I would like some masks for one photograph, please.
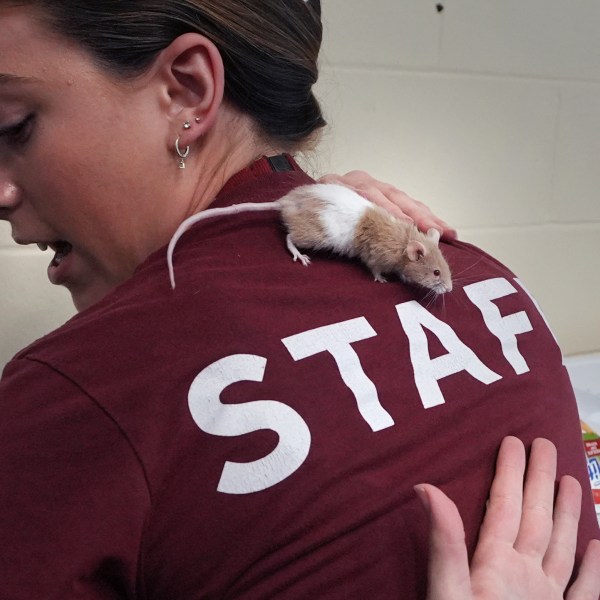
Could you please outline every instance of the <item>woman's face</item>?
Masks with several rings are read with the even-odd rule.
[[[87,53],[76,44],[51,34],[26,8],[0,8],[0,218],[10,222],[14,239],[21,244],[49,245],[48,275],[51,282],[68,287],[78,310],[84,309],[103,297],[114,286],[130,276],[144,258],[167,241],[173,226],[163,215],[177,170],[176,162],[167,149],[168,125],[163,126],[156,94],[142,79],[131,82],[121,82],[99,70]]]

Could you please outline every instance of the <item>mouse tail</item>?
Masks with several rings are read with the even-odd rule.
[[[175,289],[175,280],[173,262],[173,255],[175,247],[180,238],[190,227],[203,220],[215,217],[232,215],[244,212],[254,212],[272,210],[279,210],[281,205],[279,201],[271,202],[253,202],[236,204],[226,207],[222,207],[210,208],[190,216],[181,223],[173,235],[169,243],[167,251],[167,260],[170,280],[172,289]]]

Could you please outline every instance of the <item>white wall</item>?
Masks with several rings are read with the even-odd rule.
[[[597,0],[439,0],[445,9],[438,13],[435,2],[426,0],[324,0],[323,5],[327,32],[319,88],[332,129],[324,138],[327,159],[320,160],[319,167],[343,172],[356,168],[365,169],[430,205],[443,218],[457,227],[461,238],[481,246],[509,265],[537,298],[567,355],[600,350],[600,271],[597,265],[600,254],[600,5]]]
[[[480,245],[511,266],[539,300],[567,355],[600,350],[600,277],[597,262],[600,255],[600,6],[598,0],[440,0],[445,8],[438,14],[434,0],[322,0],[326,32],[319,91],[331,128],[325,134],[319,158],[312,161],[321,170],[365,169],[424,201],[459,229],[462,238]],[[16,350],[63,322],[73,311],[68,294],[47,284],[44,272],[51,256],[11,244],[8,225],[0,224],[0,368]]]
[[[16,246],[10,236],[10,227],[5,223],[0,223],[0,371],[4,365],[18,350],[63,323],[74,311],[69,295],[64,289],[51,286],[46,277],[46,268],[51,259],[51,251],[43,254],[36,249]]]

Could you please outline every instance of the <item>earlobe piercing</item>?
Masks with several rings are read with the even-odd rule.
[[[191,125],[189,121],[185,121],[184,126],[183,124],[183,129],[185,130],[189,130],[191,127]]]
[[[185,169],[185,159],[189,155],[190,151],[190,147],[186,146],[185,150],[182,152],[179,146],[180,137],[178,136],[175,142],[175,146],[176,152],[179,157],[179,169]]]

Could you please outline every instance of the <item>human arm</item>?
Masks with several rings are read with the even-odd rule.
[[[554,445],[545,439],[534,440],[523,488],[526,463],[524,445],[515,437],[506,437],[501,446],[486,513],[472,561],[469,567],[462,520],[454,503],[436,487],[425,484],[417,486],[416,490],[430,517],[430,548],[428,600],[510,600],[522,598],[529,600],[596,600],[600,593],[600,541],[594,540],[588,545],[576,579],[565,594],[572,574],[581,501],[581,485],[568,475],[561,479],[558,494],[554,503],[556,452]]]
[[[364,171],[354,170],[343,175],[327,174],[318,180],[322,183],[338,183],[353,189],[372,202],[384,208],[396,216],[402,219],[413,221],[419,229],[425,232],[431,228],[438,229],[442,234],[442,239],[452,240],[457,238],[457,232],[444,221],[438,217],[423,203],[412,198],[391,184],[385,183],[374,178]]]

